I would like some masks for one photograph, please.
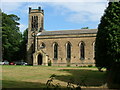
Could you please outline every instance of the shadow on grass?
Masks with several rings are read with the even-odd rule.
[[[19,88],[23,89],[22,88],[24,89],[27,88],[25,89],[30,88],[39,88],[37,89],[46,87],[46,85],[41,83],[33,82],[17,81],[14,81],[2,80],[2,88],[5,90],[14,89],[19,89],[17,88],[21,89]],[[9,89],[7,89],[7,88],[8,88]]]
[[[72,84],[76,84],[81,83],[81,86],[85,86],[84,84],[82,85],[82,81],[84,81],[84,83],[88,86],[101,86],[105,84],[106,83],[105,76],[105,72],[94,71],[90,70],[83,70],[69,69],[63,69],[59,71],[64,71],[69,73],[71,75],[56,75],[56,79],[63,81],[67,83],[68,82],[72,79],[73,83],[72,81]]]

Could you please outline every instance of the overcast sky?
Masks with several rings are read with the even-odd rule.
[[[14,14],[20,17],[20,26],[19,26],[22,33],[28,26],[28,13],[29,7],[36,9],[40,6],[44,11],[44,29],[48,31],[59,30],[64,30],[81,29],[83,27],[89,27],[91,29],[96,29],[100,21],[100,19],[103,14],[108,2],[104,0],[93,0],[92,2],[88,0],[77,0],[79,1],[73,0],[68,1],[70,0],[59,0],[61,1],[57,0],[50,1],[48,0],[44,0],[44,2],[41,0],[40,1],[38,0],[33,2],[33,0],[31,1],[32,0],[22,2],[22,0],[15,2],[11,0],[9,0],[9,2],[6,0],[4,0],[4,3],[2,0],[2,4],[1,6],[3,12],[9,14]]]

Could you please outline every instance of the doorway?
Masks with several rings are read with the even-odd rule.
[[[42,65],[42,55],[40,53],[38,56],[38,65]]]

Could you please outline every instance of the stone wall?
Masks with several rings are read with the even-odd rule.
[[[37,47],[38,51],[42,50],[42,51],[46,53],[46,55],[48,55],[49,60],[53,61],[52,62],[52,65],[59,66],[65,66],[70,63],[70,65],[73,66],[79,66],[94,65],[94,44],[96,36],[96,34],[83,34],[79,35],[62,35],[58,36],[60,35],[48,36],[39,36],[37,39]],[[67,60],[66,59],[66,43],[69,42],[71,43],[71,58],[70,62]],[[80,45],[81,41],[85,43],[85,58],[84,60],[80,60]],[[54,60],[54,56],[53,45],[56,42],[58,45],[58,59],[56,60]],[[45,48],[43,48],[41,49],[40,46],[43,42],[45,44]]]
[[[40,9],[40,11],[38,7],[38,9],[33,9],[29,8],[29,16],[28,20],[29,18],[28,31],[28,36],[27,49],[27,60],[28,64],[32,65],[33,63],[33,55],[35,47],[34,49],[35,46],[34,41],[34,33],[38,33],[40,28],[43,28],[43,22],[44,24],[43,20],[44,18],[44,14],[43,10]],[[38,25],[37,31],[36,29],[32,30],[32,26],[31,25],[32,21],[32,17],[33,17],[36,16],[38,17],[38,23],[37,21]]]

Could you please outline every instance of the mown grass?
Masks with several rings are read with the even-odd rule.
[[[2,66],[2,81],[3,88],[43,88],[47,86],[45,84],[51,75],[54,74],[56,75],[55,79],[53,83],[60,83],[61,87],[66,87],[67,83],[71,79],[75,80],[74,81],[73,84],[75,85],[80,82],[85,77],[87,77],[85,81],[86,85],[89,87],[103,87],[105,83],[105,72],[98,72],[96,67],[67,67],[45,66],[13,66],[6,65]]]

